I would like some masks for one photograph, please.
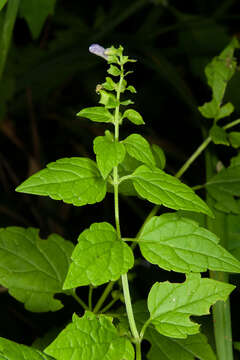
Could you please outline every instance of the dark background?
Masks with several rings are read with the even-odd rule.
[[[22,18],[17,18],[13,39],[0,89],[0,189],[1,193],[0,212],[0,226],[33,226],[39,228],[43,237],[55,232],[75,242],[80,232],[94,222],[107,221],[114,223],[113,212],[113,199],[110,194],[102,203],[79,208],[49,199],[15,193],[14,189],[31,174],[42,168],[48,163],[62,157],[85,156],[93,158],[92,143],[95,136],[103,134],[106,126],[77,118],[76,113],[85,107],[97,105],[98,96],[95,91],[96,85],[105,81],[107,62],[89,53],[88,48],[91,43],[98,43],[105,47],[123,45],[126,54],[138,61],[133,66],[134,73],[128,79],[130,84],[136,86],[137,92],[133,97],[135,107],[143,116],[146,126],[137,127],[126,122],[121,129],[121,138],[133,132],[140,132],[152,143],[156,143],[162,147],[167,157],[167,172],[174,174],[202,141],[202,127],[209,128],[211,123],[200,116],[197,107],[210,99],[211,93],[206,84],[204,73],[204,66],[225,47],[233,36],[240,38],[240,8],[238,0],[194,0],[190,1],[144,0],[115,0],[91,1],[57,0],[54,15],[47,18],[39,38],[33,40],[27,24]],[[53,314],[32,314],[24,310],[23,306],[8,295],[5,289],[0,289],[0,335],[19,342],[29,344],[53,326],[63,326],[70,318],[73,311],[80,312],[74,301],[64,298],[65,309]],[[122,235],[130,237],[136,234],[144,219],[152,208],[150,204],[134,198],[127,199],[121,198],[120,208]],[[157,280],[182,280],[180,275],[159,270],[142,262],[136,268],[133,295],[136,299],[147,296],[150,286]],[[200,157],[184,176],[184,181],[192,185],[204,183],[204,158]],[[240,76],[238,72],[229,85],[226,96],[235,106],[234,120],[239,115],[240,111],[239,91]],[[216,151],[224,163],[233,152],[217,145]],[[233,324],[237,338],[237,324]]]

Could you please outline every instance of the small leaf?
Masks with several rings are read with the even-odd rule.
[[[120,337],[110,318],[103,315],[97,316],[87,311],[84,316],[80,318],[74,313],[72,322],[61,332],[51,345],[46,348],[45,352],[53,357],[57,360],[67,360],[71,359],[84,360],[97,360],[101,359],[108,360],[134,360],[134,350],[130,341],[124,337]]]
[[[212,101],[205,103],[201,106],[198,107],[199,110],[203,117],[212,119],[216,119],[218,115],[219,111],[219,107],[215,99],[212,99]]]
[[[121,75],[121,71],[117,66],[111,65],[110,64],[110,68],[106,71],[111,75],[115,76],[119,76]]]
[[[229,145],[229,142],[227,138],[227,134],[225,130],[217,125],[215,123],[210,130],[210,135],[212,139],[215,144]]]
[[[90,228],[84,231],[79,235],[78,242],[73,252],[72,257],[73,262],[70,266],[68,274],[64,284],[64,288],[67,289],[91,284],[97,286],[112,280],[113,281],[117,280],[121,275],[126,273],[133,265],[134,259],[131,248],[122,240],[118,238],[116,231],[109,223],[104,222],[102,223],[95,223],[90,226]]]
[[[231,114],[234,110],[234,106],[232,105],[233,104],[229,102],[224,105],[220,107],[218,115],[217,114],[216,120],[220,120],[218,119],[224,118],[231,115]]]
[[[136,93],[137,92],[135,88],[131,85],[130,85],[125,89],[128,90],[132,93]]]
[[[165,214],[153,218],[145,224],[138,239],[138,243],[140,247],[143,256],[150,262],[157,265],[162,268],[168,270],[185,273],[191,272],[203,272],[209,269],[215,271],[223,271],[236,273],[240,273],[240,262],[233,257],[228,251],[218,244],[219,240],[217,236],[209,231],[198,225],[195,221],[182,217],[177,214]]]
[[[127,106],[135,103],[131,100],[129,99],[126,100],[122,101],[121,100],[120,104],[126,106]]]
[[[99,102],[101,104],[105,105],[105,108],[109,108],[110,109],[114,108],[119,104],[117,100],[115,95],[104,90],[99,90],[100,96],[101,96]]]
[[[141,115],[136,111],[132,109],[129,109],[125,111],[122,118],[125,119],[123,118],[128,118],[128,120],[129,120],[136,125],[140,125],[145,124],[143,120]]]
[[[238,148],[240,147],[240,132],[231,132],[228,134],[229,140],[230,142],[233,147],[237,149]]]
[[[47,240],[40,240],[38,233],[38,229],[30,228],[26,229],[18,227],[9,227],[0,231],[0,254],[1,258],[0,271],[0,283],[9,289],[9,293],[18,300],[24,303],[26,309],[30,311],[40,312],[53,311],[59,310],[62,306],[61,302],[54,298],[54,294],[62,292],[62,285],[67,273],[70,262],[70,256],[73,250],[73,245],[58,235],[54,234],[50,235]]]
[[[74,204],[76,206],[82,206],[88,204],[93,204],[102,201],[106,194],[106,183],[99,172],[95,162],[86,158],[74,157],[72,158],[64,158],[48,164],[46,168],[33,175],[19,186],[17,187],[16,191],[31,194],[46,196],[48,196],[55,200],[62,200],[66,203]]]
[[[9,0],[2,0],[2,1],[0,5],[0,11],[1,11],[7,2]]]
[[[102,107],[98,106],[100,107],[92,107],[86,108],[80,111],[77,115],[78,116],[84,117],[92,121],[97,122],[106,122],[104,123],[114,122],[114,118],[113,116],[106,108]]]
[[[38,350],[31,347],[25,346],[27,345],[18,344],[14,342],[0,337],[0,360],[54,360],[54,358],[43,353]]]
[[[189,360],[195,360],[196,358],[202,360],[216,360],[216,356],[208,343],[205,335],[201,334],[191,335],[184,339],[176,339],[167,337],[160,334],[152,328],[148,328],[145,337],[152,345],[147,357],[150,360],[174,360],[178,359]]]
[[[201,198],[197,196],[191,188],[184,184],[180,182],[180,180],[173,176],[167,174],[163,171],[157,168],[151,169],[143,165],[136,169],[132,176],[132,180],[135,188],[139,195],[151,202],[158,205],[162,204],[167,207],[177,210],[186,210],[198,212],[202,212],[212,217],[212,212]]]
[[[185,338],[189,335],[195,334],[199,332],[199,324],[196,323],[190,320],[190,316],[197,316],[209,314],[209,307],[219,300],[225,301],[229,295],[233,290],[235,286],[218,281],[206,278],[201,278],[199,274],[189,274],[184,283],[171,283],[167,282],[159,283],[155,283],[151,289],[148,298],[148,307],[150,314],[150,320],[160,334],[171,337],[178,338]]]
[[[117,84],[111,79],[113,78],[107,77],[106,78],[106,82],[102,84],[102,87],[106,89],[107,90],[111,91],[116,89]]]
[[[19,10],[21,18],[22,17],[26,20],[31,31],[33,38],[34,39],[38,38],[40,34],[45,21],[48,15],[54,13],[54,11],[56,0],[36,0],[32,1],[26,0],[21,0]]]
[[[129,155],[143,163],[144,163],[150,166],[154,166],[155,164],[155,160],[151,150],[151,148],[149,144],[145,138],[138,134],[133,134],[129,136],[123,141],[123,142]]]
[[[163,150],[156,144],[152,144],[151,149],[152,147],[152,152],[154,156],[157,167],[161,168],[159,169],[164,169],[166,164],[166,158]]]
[[[94,139],[94,152],[96,155],[97,164],[100,171],[104,179],[105,178],[106,178],[112,170],[112,169],[124,160],[125,155],[126,151],[124,145],[118,141],[112,140],[109,137],[105,136],[99,136]]]

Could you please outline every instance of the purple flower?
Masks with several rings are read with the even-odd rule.
[[[89,52],[90,52],[105,59],[106,60],[108,60],[108,57],[105,52],[106,52],[107,49],[104,48],[98,44],[91,44],[89,48]]]

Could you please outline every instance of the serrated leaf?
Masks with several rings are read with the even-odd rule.
[[[148,328],[145,338],[152,344],[151,348],[147,355],[147,359],[152,360],[174,360],[178,359],[189,360],[195,360],[196,358],[200,360],[216,360],[216,356],[207,341],[207,338],[202,334],[191,335],[184,339],[175,339],[164,336],[160,334],[152,328]]]
[[[145,124],[143,120],[141,115],[136,111],[132,109],[129,109],[124,112],[122,117],[123,119],[126,118],[136,125],[140,125]]]
[[[151,146],[152,152],[154,156],[157,167],[161,168],[159,169],[164,169],[166,164],[166,158],[163,150],[156,144],[152,144]]]
[[[233,290],[235,286],[229,284],[206,278],[201,278],[199,274],[189,274],[184,283],[171,283],[167,282],[159,283],[155,283],[151,289],[148,298],[148,307],[150,314],[150,320],[160,334],[171,337],[178,338],[185,338],[189,335],[195,334],[199,332],[199,324],[196,323],[190,320],[191,315],[199,316],[208,314],[210,306],[219,300],[225,301],[229,295]]]
[[[207,189],[210,194],[217,202],[217,207],[223,211],[228,212],[239,213],[239,206],[234,197],[236,196],[240,196],[240,164],[236,163],[227,168],[224,168],[218,173],[209,180],[206,185]]]
[[[38,234],[39,230],[32,228],[25,229],[20,227],[9,227],[0,231],[0,254],[1,258],[0,269],[0,283],[4,286],[9,289],[9,293],[18,300],[24,303],[26,309],[30,311],[40,312],[53,311],[59,310],[62,306],[61,302],[54,298],[54,294],[62,292],[62,286],[68,270],[70,262],[70,256],[73,250],[73,244],[56,234],[50,235],[47,240],[41,240]]]
[[[46,168],[33,175],[17,187],[16,191],[31,194],[46,196],[48,196],[55,200],[62,200],[66,203],[74,204],[76,206],[80,206],[88,204],[93,204],[102,201],[106,194],[106,184],[99,171],[95,162],[87,158],[75,157],[70,158],[64,158],[48,164]]]
[[[92,107],[86,108],[77,113],[77,117],[78,116],[84,117],[92,121],[97,122],[106,122],[104,123],[114,122],[114,119],[112,114],[104,107],[103,107],[97,106],[99,107]]]
[[[234,73],[236,69],[236,61],[234,57],[234,53],[235,49],[239,46],[238,42],[236,38],[234,38],[227,47],[223,50],[219,56],[213,58],[213,59],[206,67],[205,71],[209,86],[212,88],[213,96],[219,106],[224,95],[228,81],[230,80]]]
[[[202,212],[212,217],[212,213],[211,211],[202,199],[197,196],[191,188],[184,184],[180,182],[180,180],[175,177],[165,173],[165,172],[157,168],[151,169],[144,165],[142,165],[133,172],[132,176],[132,180],[135,188],[139,195],[151,202],[158,205],[162,204],[167,207],[177,210],[186,210],[198,212]]]
[[[110,65],[110,68],[106,71],[111,75],[115,76],[119,76],[121,75],[121,71],[118,67],[114,65]]]
[[[14,342],[0,337],[0,360],[54,360],[54,358],[43,353],[38,350],[31,347],[25,346],[27,345],[18,344]]]
[[[36,39],[40,34],[45,21],[48,15],[54,13],[54,11],[56,0],[35,0],[31,1],[27,0],[21,0],[19,10],[21,18],[22,17],[26,20],[31,31],[33,38]]]
[[[134,350],[132,345],[128,339],[124,337],[120,337],[110,318],[103,315],[97,316],[87,311],[84,316],[80,318],[73,314],[73,320],[58,336],[52,344],[45,349],[46,353],[52,356],[57,360],[67,360],[71,359],[86,360],[97,360],[101,359],[106,360],[134,360]]]
[[[99,136],[94,139],[94,152],[96,155],[96,159],[98,167],[104,179],[108,176],[112,169],[124,160],[125,155],[126,151],[124,145],[118,141],[112,140],[109,137],[105,136]]]
[[[95,223],[93,224],[79,235],[78,242],[73,252],[72,257],[73,262],[70,266],[68,274],[64,284],[64,288],[67,289],[90,284],[97,286],[112,280],[113,281],[117,280],[121,275],[125,273],[133,266],[134,260],[133,254],[131,249],[123,240],[119,239],[115,229],[108,223],[105,222],[101,223]]]
[[[150,145],[146,139],[140,135],[138,134],[133,134],[124,139],[123,142],[129,155],[143,163],[148,164],[146,165],[152,166],[156,165],[154,157],[152,153]]]
[[[227,138],[227,134],[225,130],[217,125],[215,123],[210,130],[210,135],[212,139],[212,141],[216,144],[229,145],[229,142]]]
[[[100,96],[101,96],[99,102],[101,104],[105,105],[105,108],[112,109],[119,105],[119,104],[118,100],[117,100],[115,95],[104,90],[99,90]]]
[[[240,132],[230,132],[228,135],[229,140],[231,144],[234,148],[239,148],[240,146]]]
[[[162,268],[168,270],[185,273],[191,272],[203,272],[209,269],[215,271],[240,272],[240,262],[232,256],[229,252],[219,245],[219,239],[216,235],[200,226],[195,221],[182,217],[177,214],[165,214],[153,218],[145,224],[138,239],[138,243],[140,247],[143,256],[150,262],[157,265]]]

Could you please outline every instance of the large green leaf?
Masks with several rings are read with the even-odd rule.
[[[98,167],[104,179],[108,176],[112,169],[124,160],[125,154],[126,153],[125,146],[121,143],[112,139],[108,136],[99,136],[94,139],[94,151],[96,155],[96,159]]]
[[[39,36],[45,21],[48,15],[54,13],[54,9],[56,1],[57,0],[21,0],[20,5],[20,16],[24,18],[27,22],[31,31],[33,38],[35,39]]]
[[[219,240],[217,236],[202,227],[199,227],[198,223],[192,220],[182,217],[177,214],[162,214],[164,215],[154,217],[144,225],[138,240],[142,254],[148,261],[161,267],[167,270],[186,273],[191,272],[203,272],[208,269],[216,271],[240,272],[240,262],[233,257],[228,251],[218,244]]]
[[[147,329],[145,338],[151,342],[151,348],[146,357],[150,360],[174,360],[178,359],[189,360],[195,360],[196,358],[200,360],[216,360],[216,357],[211,347],[208,343],[206,337],[202,334],[191,335],[184,339],[175,339],[164,336],[160,334],[152,328]]]
[[[155,283],[151,289],[148,298],[148,307],[150,314],[150,322],[154,325],[158,332],[164,335],[175,338],[185,338],[189,335],[195,334],[199,332],[199,324],[196,323],[190,320],[190,316],[194,315],[198,316],[208,314],[209,312],[209,307],[219,300],[226,300],[228,296],[235,287],[229,284],[206,278],[201,278],[199,274],[189,274],[184,283],[171,283],[167,282],[159,283]]]
[[[102,315],[97,316],[87,311],[84,316],[80,318],[77,315],[73,315],[73,320],[58,336],[51,345],[46,348],[45,352],[50,355],[54,356],[58,360],[67,360],[71,359],[82,360],[129,360],[134,360],[134,350],[132,345],[128,339],[123,337],[120,337],[110,318]]]
[[[113,116],[105,107],[99,106],[95,107],[92,107],[86,108],[77,113],[77,116],[84,117],[92,121],[97,122],[103,122],[107,123],[115,121],[114,120]]]
[[[218,173],[210,179],[208,181],[206,185],[207,189],[210,194],[217,202],[216,207],[222,211],[227,212],[232,212],[237,214],[240,213],[240,208],[238,203],[235,198],[236,196],[240,197],[240,163],[232,163],[230,167],[224,168]]]
[[[157,168],[151,169],[144,165],[142,165],[133,172],[132,179],[135,188],[139,195],[153,203],[158,205],[162,204],[167,207],[178,210],[188,210],[198,212],[202,212],[211,216],[213,215],[211,211],[202,199],[197,196],[191,188],[184,184],[180,182],[180,180],[173,176],[167,174],[163,171]]]
[[[96,286],[112,280],[113,281],[117,280],[121,275],[125,273],[133,266],[134,260],[133,254],[131,248],[118,237],[115,229],[108,223],[105,222],[101,223],[95,223],[91,225],[89,229],[84,230],[80,235],[78,239],[78,243],[75,248],[72,257],[73,262],[70,266],[68,274],[64,284],[64,288],[67,289],[90,284]]]
[[[0,360],[50,360],[54,360],[54,358],[43,353],[36,349],[20,344],[18,344],[12,341],[2,338],[0,338]]]
[[[148,164],[146,165],[152,166],[156,165],[154,157],[149,144],[145,138],[138,134],[133,134],[129,136],[128,136],[123,142],[129,155],[143,163]]]
[[[71,157],[73,158],[64,158],[48,164],[46,168],[33,175],[19,186],[17,187],[16,191],[25,193],[45,196],[49,196],[53,199],[58,200],[63,200],[64,202],[73,204],[77,206],[99,202],[106,196],[106,183],[99,172],[95,162],[86,158]]]
[[[18,300],[24,303],[26,309],[37,312],[54,311],[59,310],[62,306],[61,302],[54,298],[54,294],[62,292],[62,286],[67,273],[70,262],[70,257],[73,250],[73,246],[71,242],[65,240],[57,234],[50,235],[47,240],[41,240],[38,235],[38,230],[33,228],[9,227],[5,229],[0,229],[0,255],[1,259],[0,266],[0,283],[9,289],[9,293]]]

